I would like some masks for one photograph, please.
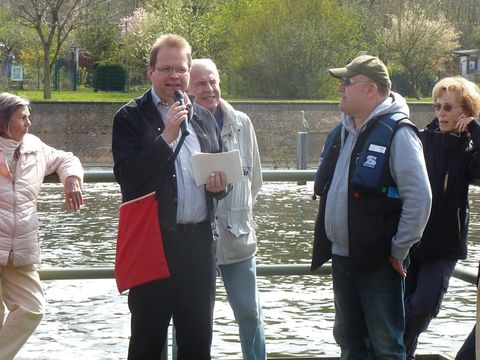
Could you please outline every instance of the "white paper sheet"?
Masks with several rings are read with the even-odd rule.
[[[206,183],[212,172],[217,171],[223,171],[226,175],[227,183],[234,183],[243,180],[243,173],[239,151],[237,149],[228,152],[216,153],[196,153],[192,155],[191,160],[196,185],[199,186]]]

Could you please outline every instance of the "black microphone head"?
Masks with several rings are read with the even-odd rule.
[[[183,92],[179,90],[175,90],[174,95],[174,99],[175,101],[180,103],[180,105],[185,105],[184,97]],[[187,126],[187,122],[185,119],[180,125],[182,132],[185,136],[189,135],[189,132]]]
[[[180,102],[181,105],[185,105],[184,101],[184,97],[183,92],[179,90],[175,90],[174,95],[174,100]]]

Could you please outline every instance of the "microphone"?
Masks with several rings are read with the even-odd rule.
[[[184,96],[182,91],[178,90],[177,89],[174,93],[174,99],[175,101],[180,103],[180,105],[185,105]],[[182,133],[186,135],[190,134],[189,133],[187,129],[187,120],[184,120],[180,125]]]

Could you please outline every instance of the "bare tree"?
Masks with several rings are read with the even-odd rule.
[[[458,45],[459,34],[452,23],[447,20],[441,13],[435,14],[435,18],[430,18],[424,9],[416,5],[406,5],[396,14],[390,16],[391,24],[379,31],[379,39],[388,59],[407,72],[409,83],[415,96],[419,99],[420,95],[419,80],[426,74],[436,74],[440,73],[445,62],[452,56],[452,52]]]
[[[44,82],[43,86],[44,94],[44,99],[51,99],[51,72],[64,43],[72,31],[86,25],[88,20],[88,14],[93,11],[99,5],[109,0],[7,0],[14,16],[19,19],[24,26],[34,29],[40,41],[43,51]]]

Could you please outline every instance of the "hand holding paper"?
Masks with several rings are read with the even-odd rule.
[[[243,179],[243,172],[241,163],[239,150],[232,150],[232,151],[220,153],[194,153],[191,158],[193,171],[195,180],[197,186],[207,183],[211,174],[219,171],[223,171],[226,177],[227,183],[232,183],[240,181]]]
[[[225,173],[222,171],[214,171],[208,179],[206,183],[206,190],[214,193],[221,192],[226,190],[228,184]]]

